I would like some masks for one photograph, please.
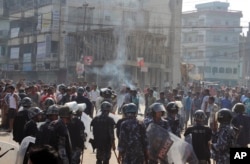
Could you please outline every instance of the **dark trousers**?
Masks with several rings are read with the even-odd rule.
[[[96,164],[109,164],[109,162],[111,155],[111,145],[110,148],[97,148],[96,158],[97,158]]]

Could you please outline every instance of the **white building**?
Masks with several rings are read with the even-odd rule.
[[[237,84],[239,79],[242,78],[242,67],[241,60],[239,56],[239,40],[240,34],[242,30],[240,26],[240,19],[242,16],[242,11],[236,11],[228,10],[229,3],[225,2],[220,2],[216,1],[214,2],[199,4],[195,6],[197,10],[193,11],[185,12],[182,15],[182,46],[181,48],[183,61],[189,64],[194,64],[196,69],[192,69],[190,73],[189,71],[190,79],[191,80],[219,81],[222,84],[233,85]]]

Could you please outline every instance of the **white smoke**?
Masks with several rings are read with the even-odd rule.
[[[143,27],[144,23],[144,17],[142,7],[142,0],[104,0],[106,1],[100,0],[94,0],[90,2],[94,2],[94,6],[95,4],[103,7],[106,13],[108,13],[111,17],[111,24],[118,24],[118,26],[114,27],[114,31],[113,34],[115,38],[117,38],[118,42],[115,49],[114,59],[112,61],[106,62],[102,68],[95,68],[90,72],[97,74],[100,76],[105,76],[110,77],[111,75],[115,78],[109,80],[109,85],[111,86],[119,84],[119,85],[124,84],[130,87],[134,87],[133,84],[134,79],[131,78],[131,74],[125,71],[124,66],[128,59],[126,52],[127,45],[126,40],[132,31],[135,31],[136,27]],[[120,17],[113,16],[119,12]],[[112,8],[116,9],[112,12]]]

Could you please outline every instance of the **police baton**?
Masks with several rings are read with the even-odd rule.
[[[113,151],[117,160],[118,164],[120,164],[120,162],[117,155],[115,150],[113,148]]]

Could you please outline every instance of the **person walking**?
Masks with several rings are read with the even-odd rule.
[[[192,139],[191,138],[193,148],[196,155],[199,161],[199,164],[208,164],[210,163],[210,159],[211,153],[210,155],[209,141],[211,140],[212,132],[211,128],[204,126],[204,122],[206,118],[205,112],[201,110],[197,110],[194,114],[194,119],[195,123],[192,127],[188,127],[185,132],[184,135],[186,137],[190,135]]]
[[[101,115],[94,117],[94,118],[91,123],[92,131],[93,129],[94,142],[96,146],[97,149],[96,158],[97,159],[96,164],[109,164],[109,162],[111,155],[111,149],[115,150],[115,139],[114,132],[115,124],[114,119],[108,116],[110,112],[112,109],[112,105],[110,102],[104,101],[101,105]]]
[[[121,124],[119,137],[118,148],[119,153],[118,157],[119,161],[123,164],[143,164],[145,161],[147,164],[148,158],[148,143],[146,133],[146,129],[143,123],[138,121],[136,118],[138,110],[137,106],[132,103],[128,103],[125,109],[126,120]]]

